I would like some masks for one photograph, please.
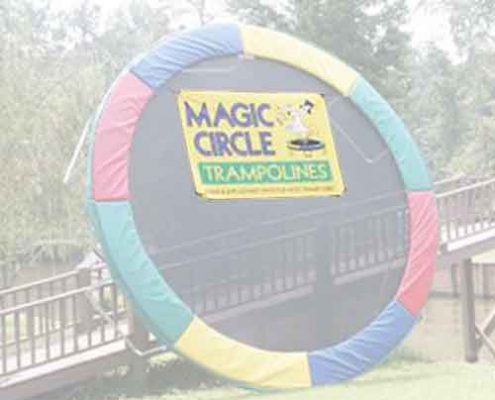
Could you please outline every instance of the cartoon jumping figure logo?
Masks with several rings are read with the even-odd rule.
[[[287,145],[289,149],[296,151],[310,152],[322,149],[325,147],[325,143],[315,136],[317,133],[312,130],[308,125],[307,120],[311,115],[315,104],[308,100],[306,100],[298,106],[291,105],[287,105],[281,108],[280,113],[279,122],[284,125],[284,129],[293,137],[289,140]]]

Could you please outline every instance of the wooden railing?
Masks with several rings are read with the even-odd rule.
[[[104,271],[102,267],[95,268],[84,268],[31,284],[6,290],[0,292],[0,359],[0,376],[8,375],[25,369],[34,367],[122,339],[122,333],[127,333],[126,312],[124,298],[110,279],[103,279]],[[98,314],[93,307],[92,300],[96,301],[108,317]]]
[[[441,231],[441,238],[443,243],[455,241],[491,230],[495,227],[495,179],[482,181],[463,187],[443,192],[437,195],[437,202]]]
[[[0,291],[0,309],[8,308],[27,303],[66,292],[70,289],[77,287],[77,271],[72,271],[52,277],[51,277],[38,281],[18,286]]]
[[[313,287],[319,279],[330,279],[341,285],[376,273],[375,268],[392,263],[401,264],[407,252],[405,241],[399,231],[405,228],[407,214],[402,207],[394,207],[367,218],[362,218],[337,225],[322,225],[263,241],[246,244],[198,259],[188,259],[179,264],[169,265],[162,272],[172,286],[180,288],[179,295],[200,315],[207,316],[261,300]],[[20,371],[93,349],[120,340],[136,328],[132,326],[135,322],[126,306],[123,296],[113,283],[105,266],[99,265],[80,268],[70,272],[0,292],[0,376],[7,376]],[[268,252],[275,253],[280,261],[276,269],[271,268],[271,264],[263,261]],[[251,260],[249,269],[241,261],[247,257]],[[324,258],[327,262],[318,267],[317,258]],[[323,249],[324,254],[319,254],[317,248]],[[252,262],[252,256],[256,257],[257,262]]]
[[[453,177],[436,181],[433,186],[435,193],[439,194],[461,188],[468,187],[474,184],[488,180],[488,178],[473,176],[458,175],[458,176]]]

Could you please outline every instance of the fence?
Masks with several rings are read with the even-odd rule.
[[[109,279],[104,279],[105,271],[101,266],[96,268],[84,268],[34,283],[6,290],[0,292],[0,353],[1,357],[0,375],[6,375],[46,363],[74,354],[122,339],[121,333],[127,333],[125,319],[126,308],[123,296]],[[96,313],[91,302],[93,298],[109,318]]]
[[[495,227],[495,179],[478,182],[465,187],[458,188],[438,194],[437,201],[441,229],[442,243],[450,242],[488,231]]]

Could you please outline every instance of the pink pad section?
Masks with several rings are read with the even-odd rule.
[[[408,194],[409,216],[409,226],[410,234],[408,262],[406,268],[405,273],[398,291],[397,298],[412,315],[417,315],[426,302],[432,285],[439,242],[439,228],[437,211],[435,199],[433,192],[412,192]]]
[[[93,196],[94,200],[124,200],[129,199],[128,167],[130,149],[137,122],[148,101],[153,94],[153,90],[129,72],[120,77],[114,86],[101,115],[96,131],[93,149],[92,174]]]

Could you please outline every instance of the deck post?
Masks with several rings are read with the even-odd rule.
[[[480,263],[482,270],[482,286],[483,296],[486,300],[487,299],[491,298],[491,275],[492,269],[494,265],[493,263],[482,263],[481,265]]]
[[[476,329],[475,299],[474,292],[473,265],[470,259],[464,259],[461,270],[461,296],[462,318],[464,341],[465,360],[470,363],[474,363],[478,361],[478,349]]]
[[[332,246],[334,246],[331,228],[327,223],[320,223],[315,233],[315,243],[316,247],[315,262],[315,271],[316,273],[314,286],[313,307],[313,312],[317,315],[313,318],[315,325],[310,333],[312,337],[316,337],[317,343],[324,343],[328,336],[328,320],[324,318],[319,318],[322,312],[321,306],[330,307],[329,303],[329,299],[331,287],[331,275],[330,273],[331,265],[336,261],[332,259]],[[331,315],[332,310],[326,307],[326,312]]]
[[[147,378],[146,379],[147,361],[146,357],[135,353],[136,352],[131,352],[130,369],[129,374],[130,378],[131,390],[134,395],[139,395],[143,393],[146,386]],[[143,324],[130,305],[128,304],[127,310],[129,325],[129,337],[133,345],[138,351],[143,352],[149,349],[149,335],[148,331]]]
[[[79,293],[77,303],[77,308],[79,316],[75,316],[76,320],[75,322],[77,325],[77,330],[79,333],[90,332],[93,326],[93,320],[94,312],[93,307],[88,299],[84,293]],[[77,289],[86,288],[91,287],[91,267],[88,265],[81,264],[76,267],[77,273],[76,279]]]
[[[458,282],[459,270],[459,266],[456,262],[451,265],[450,271],[450,275],[452,290],[453,296],[457,298],[459,297],[459,286]]]

